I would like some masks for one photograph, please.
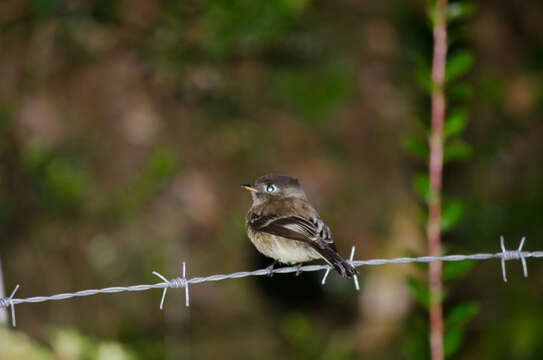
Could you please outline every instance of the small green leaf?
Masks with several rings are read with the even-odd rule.
[[[423,57],[416,57],[414,64],[414,71],[415,79],[419,86],[428,93],[431,93],[432,89],[431,70],[430,66],[427,62]]]
[[[471,147],[467,143],[462,140],[458,139],[445,146],[444,155],[444,162],[463,160],[467,158],[471,155]]]
[[[451,57],[447,60],[446,69],[446,81],[452,81],[463,75],[469,71],[472,66],[474,62],[474,58],[470,51],[465,50],[461,50],[451,55]]]
[[[429,179],[428,174],[424,173],[418,173],[413,177],[413,181],[412,183],[416,193],[425,201],[427,202],[429,197]]]
[[[443,269],[442,276],[443,280],[448,280],[465,276],[469,272],[473,266],[473,262],[465,260],[461,261],[447,262],[443,263]]]
[[[444,336],[444,351],[445,357],[449,357],[453,355],[459,348],[463,341],[463,330],[456,328],[451,329],[446,329]]]
[[[468,120],[467,111],[464,109],[456,109],[449,114],[445,122],[444,129],[444,136],[449,137],[461,133],[465,128],[467,124]]]
[[[405,150],[409,152],[412,155],[419,158],[426,159],[428,156],[429,151],[428,150],[428,146],[426,142],[419,139],[413,136],[406,136],[402,144]]]
[[[427,93],[431,93],[432,85],[431,77],[429,72],[424,69],[417,69],[415,72],[415,79],[417,83],[421,88],[423,90],[427,92]]]
[[[457,328],[462,326],[472,319],[479,311],[479,304],[474,301],[465,301],[457,304],[452,308],[446,316],[445,321],[445,328]]]
[[[422,282],[411,277],[410,276],[407,280],[409,290],[413,297],[420,303],[427,308],[429,306],[430,296],[428,288],[425,283]]]
[[[471,3],[465,2],[455,2],[457,3],[452,3],[448,5],[447,10],[447,17],[448,21],[452,21],[463,18],[467,17],[473,14],[475,10],[475,6]]]
[[[461,219],[465,212],[465,208],[464,204],[460,201],[453,201],[445,205],[442,213],[441,224],[441,228],[443,232],[444,232],[452,228]]]

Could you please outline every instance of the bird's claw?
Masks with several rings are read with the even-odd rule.
[[[301,263],[297,265],[296,266],[296,271],[295,276],[299,276],[302,272],[302,265]]]
[[[267,276],[269,277],[273,277],[273,272],[275,265],[279,262],[275,261],[273,263],[266,267],[266,268],[268,271],[268,272]]]

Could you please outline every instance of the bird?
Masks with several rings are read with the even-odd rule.
[[[298,180],[295,178],[284,175],[271,173],[257,178],[253,184],[241,184],[242,187],[250,192],[252,199],[252,205],[247,214],[245,224],[248,237],[259,252],[275,260],[268,268],[271,277],[274,266],[278,263],[297,265],[296,275],[300,275],[302,263],[322,258],[342,276],[351,277],[358,273],[356,269],[342,257],[338,253],[329,228],[320,217],[318,213],[308,200],[306,195]]]

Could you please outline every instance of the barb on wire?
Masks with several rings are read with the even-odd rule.
[[[507,282],[506,270],[505,261],[510,260],[521,260],[522,268],[523,268],[523,272],[524,278],[528,276],[527,264],[525,259],[526,255],[522,251],[526,238],[522,237],[519,247],[515,250],[506,250],[504,242],[504,237],[500,235],[500,246],[502,250],[501,262],[503,281]]]
[[[8,307],[8,305],[11,309],[12,325],[14,328],[16,325],[15,309],[14,308],[15,305],[13,297],[20,287],[18,283],[8,298],[0,298],[0,307]]]
[[[355,288],[358,292],[360,289],[359,284],[358,277],[355,273],[353,276],[353,280],[355,287]],[[349,261],[350,264],[353,265],[353,261],[355,252],[355,247],[353,244],[351,251]]]
[[[186,278],[186,264],[183,260],[182,265],[182,278],[179,277],[169,280],[159,273],[155,271],[151,272],[158,277],[164,281],[162,284],[164,285],[162,296],[160,304],[160,309],[162,311],[165,298],[168,288],[185,288],[186,307],[189,307],[189,297],[188,282]]]
[[[213,281],[220,281],[228,279],[234,279],[252,276],[266,276],[272,273],[293,273],[301,271],[305,272],[325,270],[321,283],[325,283],[331,268],[329,264],[319,265],[291,266],[278,268],[271,270],[266,268],[252,271],[245,271],[228,274],[219,274],[202,277],[186,278],[186,263],[182,261],[182,277],[177,277],[169,280],[158,272],[154,271],[152,273],[161,279],[160,283],[125,286],[119,286],[97,289],[83,290],[71,293],[64,293],[47,296],[40,296],[25,298],[13,298],[20,285],[17,285],[8,298],[0,298],[0,307],[11,307],[12,325],[16,326],[14,305],[25,303],[34,303],[57,300],[62,300],[75,297],[89,296],[104,293],[115,293],[131,291],[144,291],[152,289],[163,289],[160,306],[162,310],[168,288],[185,288],[185,305],[189,307],[189,284],[196,284]],[[501,251],[496,253],[484,253],[465,255],[430,256],[412,257],[404,257],[388,259],[354,260],[355,246],[352,247],[348,262],[354,267],[389,264],[397,264],[419,262],[426,263],[437,261],[485,260],[495,258],[500,259],[504,283],[507,282],[505,262],[509,260],[521,260],[524,277],[528,276],[526,258],[543,258],[543,251],[536,251],[532,252],[522,251],[525,241],[525,237],[523,237],[518,248],[514,250],[506,250],[503,237],[501,235],[500,240]],[[359,290],[358,276],[354,275],[353,280],[355,288]]]
[[[322,285],[325,285],[326,281],[331,269],[331,267],[327,267],[324,275],[321,282]]]

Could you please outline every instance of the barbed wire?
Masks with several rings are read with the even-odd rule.
[[[11,308],[12,325],[16,327],[15,305],[26,303],[34,303],[63,300],[75,297],[89,296],[99,294],[144,291],[152,289],[163,289],[160,305],[160,309],[163,309],[166,293],[169,288],[185,288],[185,305],[189,307],[189,285],[193,284],[254,276],[269,276],[276,274],[307,272],[326,270],[321,282],[324,286],[331,268],[329,264],[321,265],[292,266],[277,268],[268,268],[251,271],[244,271],[227,274],[218,274],[201,277],[186,278],[186,262],[182,262],[181,276],[169,280],[158,272],[154,271],[152,273],[161,279],[160,283],[123,286],[117,286],[98,289],[91,289],[68,293],[62,293],[49,296],[38,296],[26,298],[13,298],[19,288],[18,283],[9,297],[0,298],[0,308]],[[348,262],[355,267],[368,266],[375,266],[387,264],[420,263],[427,263],[435,261],[452,261],[500,259],[503,281],[507,282],[506,266],[504,262],[512,260],[520,260],[522,265],[524,277],[528,277],[526,258],[543,258],[543,251],[536,251],[530,252],[522,250],[526,239],[524,236],[516,250],[506,250],[503,235],[500,240],[501,251],[496,253],[482,253],[466,255],[456,255],[409,257],[402,257],[386,259],[354,260],[355,246],[352,247]],[[353,280],[356,290],[360,289],[357,276],[353,275]]]

